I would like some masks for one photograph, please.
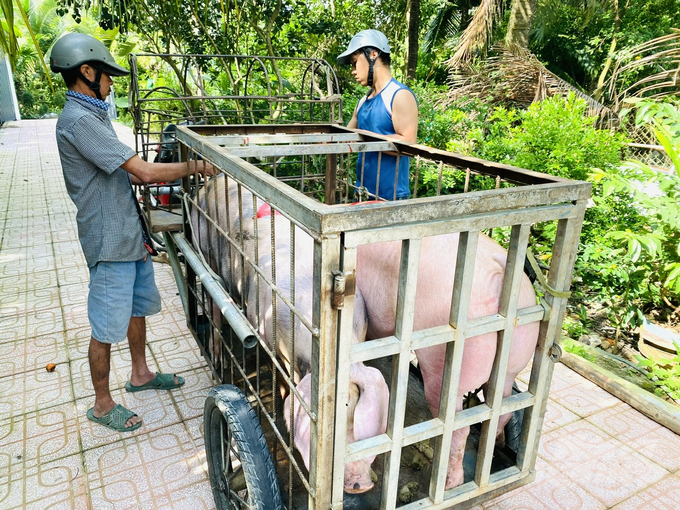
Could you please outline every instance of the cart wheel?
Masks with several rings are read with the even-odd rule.
[[[259,421],[252,407],[239,389],[232,385],[222,385],[213,388],[209,393],[204,406],[204,433],[210,480],[217,510],[250,509],[266,510],[283,508],[277,477],[271,455]]]
[[[504,428],[505,442],[506,446],[516,453],[518,452],[523,421],[524,413],[524,409],[519,409],[521,410],[514,411],[510,419],[506,424]],[[521,392],[516,382],[513,384],[512,393],[515,394]]]

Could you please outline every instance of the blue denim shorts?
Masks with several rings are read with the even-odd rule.
[[[131,317],[145,317],[158,313],[161,308],[161,298],[154,279],[153,263],[150,256],[135,262],[100,262],[90,269],[90,279],[88,301],[88,316],[92,331],[92,337],[103,343],[119,343],[126,338]]]

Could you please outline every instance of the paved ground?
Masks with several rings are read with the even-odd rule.
[[[123,435],[93,424],[84,415],[94,400],[87,360],[89,336],[86,307],[88,273],[77,239],[74,208],[65,191],[54,136],[55,120],[11,122],[0,128],[0,509],[214,509],[208,481],[202,434],[202,409],[205,395],[213,383],[186,326],[170,267],[156,263],[156,273],[163,300],[163,311],[149,320],[149,350],[153,369],[181,374],[188,384],[173,392],[126,393],[123,389],[129,371],[129,354],[125,344],[112,350],[112,379],[113,397],[142,416],[145,424],[133,434]],[[680,508],[680,438],[559,363],[555,371],[537,464],[537,481],[475,509],[659,510]],[[130,130],[120,127],[120,134],[133,145]],[[56,371],[48,373],[44,366],[56,362]]]

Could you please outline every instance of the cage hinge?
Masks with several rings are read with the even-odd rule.
[[[340,309],[344,307],[344,300],[345,296],[352,296],[355,292],[355,271],[347,272],[343,272],[339,270],[332,270],[333,278],[332,307],[336,309]]]

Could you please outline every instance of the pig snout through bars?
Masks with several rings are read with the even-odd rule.
[[[235,181],[222,175],[211,180],[199,194],[197,203],[234,241],[251,261],[257,265],[268,280],[275,271],[275,284],[281,295],[291,300],[291,285],[294,285],[294,305],[310,324],[312,319],[313,291],[313,239],[278,213],[272,214],[269,206],[258,200],[256,212],[253,207],[253,195],[243,187],[239,190]],[[276,349],[277,355],[288,369],[299,393],[308,405],[311,401],[313,367],[311,360],[312,336],[310,331],[278,295],[274,297],[270,286],[225,238],[213,224],[192,210],[193,244],[199,247],[215,272],[219,274],[235,301],[245,304],[246,316],[269,346]],[[389,401],[389,390],[380,370],[355,362],[350,369],[350,386],[348,406],[347,444],[386,432]],[[292,429],[296,446],[308,470],[310,461],[311,419],[298,400],[291,394],[284,400],[284,414],[287,426]],[[364,492],[373,488],[370,469],[374,456],[346,464],[344,476],[344,491],[355,493]],[[355,296],[352,342],[364,341],[366,332],[366,317],[361,294]],[[294,250],[291,250],[291,228],[294,229]],[[291,401],[293,406],[293,422],[289,422]]]
[[[400,241],[360,245],[357,254],[357,270],[356,281],[365,302],[368,321],[367,338],[372,339],[393,335],[395,330],[401,247]],[[416,331],[449,324],[459,234],[446,234],[422,239],[418,272],[413,330]],[[503,248],[487,236],[480,234],[475,263],[468,318],[472,319],[498,313],[507,255]],[[497,332],[466,338],[457,399],[456,409],[461,411],[463,395],[485,385],[489,380],[497,346]],[[425,397],[433,416],[438,416],[444,367],[446,344],[416,350],[416,355],[423,378]],[[507,372],[504,380],[503,396],[510,396],[515,377],[529,362],[537,344],[539,321],[514,328]],[[463,458],[469,426],[453,432],[446,485],[447,490],[463,483]],[[532,284],[523,274],[517,308],[536,306],[536,297]],[[511,417],[507,414],[501,417],[498,428],[499,432]]]

